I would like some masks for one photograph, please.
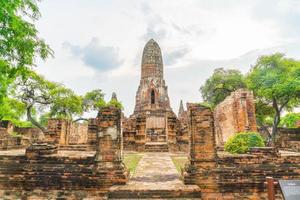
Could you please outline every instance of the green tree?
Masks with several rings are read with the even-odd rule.
[[[290,128],[296,128],[296,124],[299,120],[300,122],[300,113],[289,113],[287,114],[283,117],[282,118],[280,123],[279,126]]]
[[[246,87],[243,75],[241,73],[239,70],[230,69],[226,70],[222,68],[217,68],[219,69],[215,69],[213,74],[210,78],[206,80],[205,85],[201,86],[200,91],[202,95],[204,101],[208,103],[213,107],[214,107],[225,99],[232,92],[240,88],[244,88]]]
[[[278,53],[268,56],[263,56],[259,58],[255,66],[254,65],[247,77],[247,84],[250,89],[253,90],[257,100],[258,101],[262,102],[262,104],[268,107],[272,107],[273,111],[269,112],[269,116],[273,116],[272,131],[270,136],[274,145],[276,137],[277,129],[281,119],[281,114],[283,110],[287,110],[299,105],[300,89],[300,62],[293,59],[285,58],[283,54]]]
[[[102,107],[106,105],[106,103],[104,99],[104,94],[100,89],[96,89],[86,93],[83,98],[83,108],[85,112],[92,111],[97,111]]]
[[[7,94],[7,89],[17,76],[24,74],[22,73],[35,64],[35,59],[38,58],[45,59],[53,53],[47,44],[38,36],[38,32],[33,23],[41,17],[37,3],[40,0],[1,0],[0,3],[0,71],[0,104],[2,104],[4,98]]]
[[[27,71],[26,76],[17,78],[14,84],[14,88],[13,93],[14,97],[23,103],[25,107],[27,118],[31,123],[39,128],[46,133],[45,124],[49,117],[61,118],[69,120],[73,120],[77,116],[81,116],[83,113],[82,97],[75,94],[72,90],[65,87],[64,85],[46,80],[43,76],[39,75],[33,71]],[[40,116],[40,120],[37,120],[35,114],[37,110]]]
[[[48,81],[43,77],[32,71],[27,71],[25,77],[20,77],[16,80],[14,84],[14,88],[12,94],[15,98],[22,102],[25,106],[27,118],[31,123],[39,128],[44,132],[46,132],[46,130],[35,118],[34,114],[36,110],[40,111],[40,112],[48,108],[50,104],[54,102],[53,92],[51,92],[60,86],[56,83]]]
[[[83,113],[82,101],[82,97],[75,94],[71,89],[67,88],[66,88],[62,85],[57,86],[55,89],[50,91],[52,93],[50,93],[53,99],[53,101],[50,106],[50,117],[62,118],[65,119],[72,120],[77,116],[81,116]]]

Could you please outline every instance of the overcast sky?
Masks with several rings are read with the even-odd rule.
[[[300,0],[154,0],[112,0],[108,1],[100,0],[44,0],[40,5],[42,17],[36,24],[41,35],[55,52],[55,57],[43,62],[39,61],[37,70],[47,78],[53,81],[60,82],[71,88],[80,95],[90,90],[99,88],[103,90],[106,95],[106,100],[110,98],[112,92],[116,92],[119,100],[123,103],[126,115],[132,114],[134,108],[136,92],[140,77],[140,68],[142,51],[146,42],[152,38],[158,42],[162,51],[164,63],[164,73],[172,108],[177,114],[180,98],[185,102],[201,102],[199,88],[212,73],[215,68],[221,67],[239,69],[245,74],[261,55],[276,52],[283,52],[289,57],[300,59]]]

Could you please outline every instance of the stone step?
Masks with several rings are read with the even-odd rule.
[[[82,151],[86,151],[89,147],[89,145],[61,145],[60,147],[59,145],[59,150],[73,150]]]
[[[145,145],[145,151],[148,152],[169,152],[168,144],[165,142],[147,142]]]
[[[170,189],[146,189],[148,190],[133,189],[111,188],[108,194],[108,199],[161,199],[200,199],[201,197],[201,193],[198,186],[192,185],[186,185],[186,187]]]

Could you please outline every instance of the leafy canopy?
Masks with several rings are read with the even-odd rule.
[[[23,72],[35,64],[36,58],[46,59],[50,55],[53,53],[47,44],[42,39],[38,37],[38,32],[33,23],[41,17],[37,4],[39,0],[1,0],[0,3],[0,70],[0,104],[6,95],[8,87],[16,77],[23,74]]]
[[[96,89],[86,93],[83,98],[83,107],[85,111],[99,110],[102,107],[106,105],[106,103],[104,99],[104,94],[100,89]]]
[[[278,125],[279,125],[281,118],[281,114],[283,110],[289,110],[299,105],[300,89],[300,62],[289,58],[285,58],[283,54],[277,53],[272,55],[260,57],[257,62],[248,75],[246,79],[247,85],[249,89],[253,90],[257,101],[261,107],[256,108],[260,117],[266,116],[273,118],[272,129],[271,136],[274,144]],[[264,122],[263,117],[260,121]]]
[[[246,87],[243,76],[240,71],[232,69],[230,69],[226,70],[222,68],[217,68],[219,69],[215,69],[213,74],[210,78],[206,80],[205,85],[201,86],[200,91],[204,100],[205,101],[214,107],[215,106],[221,102],[232,92],[240,88],[242,88]]]
[[[296,124],[299,120],[300,122],[300,113],[289,113],[287,114],[283,117],[282,118],[280,123],[279,126],[290,128],[296,128]]]

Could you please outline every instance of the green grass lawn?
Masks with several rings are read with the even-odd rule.
[[[123,161],[127,168],[130,172],[131,176],[132,175],[134,174],[138,163],[143,156],[143,154],[139,153],[125,153],[124,155],[124,159]]]
[[[178,172],[181,173],[181,169],[183,169],[185,165],[185,164],[188,160],[189,159],[185,156],[172,156],[172,160]]]

